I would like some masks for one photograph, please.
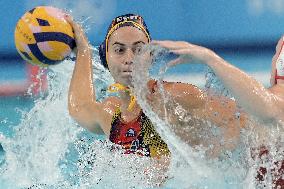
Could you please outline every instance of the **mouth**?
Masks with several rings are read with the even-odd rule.
[[[132,70],[123,70],[123,73],[132,73]]]
[[[124,70],[123,72],[122,70],[122,75],[127,77],[131,77],[132,73],[132,71],[128,70]]]

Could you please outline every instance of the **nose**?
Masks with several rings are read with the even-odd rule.
[[[134,54],[132,50],[128,48],[126,52],[125,57],[124,64],[128,64],[126,65],[130,64],[133,64]]]

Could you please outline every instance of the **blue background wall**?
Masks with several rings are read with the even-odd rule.
[[[284,30],[284,0],[100,0],[59,0],[55,1],[51,0],[0,0],[0,38],[2,39],[0,43],[0,55],[16,53],[13,40],[14,30],[17,20],[28,10],[39,5],[52,5],[72,11],[72,15],[78,20],[85,20],[90,17],[83,25],[87,28],[87,34],[91,42],[96,45],[103,40],[108,25],[113,17],[120,14],[132,12],[140,14],[144,16],[154,39],[164,39],[185,40],[215,48],[226,47],[226,48],[235,47],[264,48],[272,48]]]

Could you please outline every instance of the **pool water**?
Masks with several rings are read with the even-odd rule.
[[[11,137],[13,134],[13,127],[17,126],[20,123],[21,119],[21,115],[22,111],[27,111],[33,107],[34,103],[33,98],[26,96],[7,96],[3,96],[1,97],[0,98],[0,121],[0,131],[3,135]]]
[[[106,142],[104,136],[92,134],[79,126],[70,118],[67,108],[67,98],[68,88],[74,64],[69,61],[65,62],[53,68],[48,72],[49,84],[49,93],[43,98],[34,98],[27,96],[0,97],[0,129],[1,135],[0,140],[6,153],[2,149],[2,160],[0,164],[0,188],[88,188],[153,188],[157,187],[155,178],[159,178],[159,172],[152,171],[151,183],[144,183],[150,179],[145,178],[141,167],[153,166],[152,162],[147,159],[133,156],[127,158],[119,152],[115,153],[110,152],[110,144]],[[218,160],[207,160],[202,150],[196,152],[190,146],[186,145],[175,136],[166,130],[166,123],[153,115],[149,115],[158,126],[157,129],[170,143],[173,156],[173,162],[170,167],[169,174],[169,179],[162,187],[167,188],[245,188],[246,184],[243,179],[248,178],[248,169],[244,166],[242,158],[247,155],[245,150],[241,147],[232,152],[226,154]],[[268,52],[259,53],[232,53],[220,52],[222,57],[247,72],[268,87],[269,83],[271,60],[272,54]],[[181,65],[169,69],[163,76],[168,80],[190,82],[204,89],[206,68],[204,65]],[[112,82],[108,74],[103,71],[98,62],[98,57],[94,57],[94,78],[98,92]],[[98,93],[98,98],[102,97]]]

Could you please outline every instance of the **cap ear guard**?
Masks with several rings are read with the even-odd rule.
[[[99,54],[101,62],[104,67],[108,69],[108,65],[106,59],[106,42],[104,39],[103,43],[99,46]]]

